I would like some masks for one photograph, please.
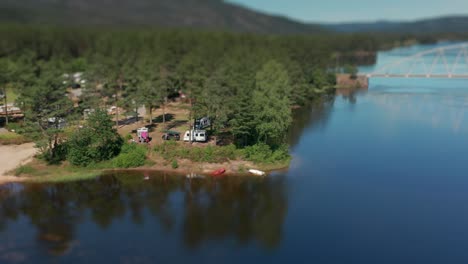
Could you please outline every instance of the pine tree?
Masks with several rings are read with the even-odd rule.
[[[62,78],[61,65],[58,61],[44,62],[39,63],[39,67],[34,84],[25,88],[20,100],[24,102],[29,132],[36,140],[37,145],[40,149],[45,159],[51,163],[57,163],[64,159],[66,153],[63,144],[65,140],[63,136],[63,122],[70,122],[69,118],[73,112],[73,104],[69,98],[64,84]]]
[[[268,61],[256,75],[256,89],[253,93],[252,101],[254,110],[255,128],[258,134],[258,140],[270,144],[280,143],[284,136],[292,121],[291,104],[289,99],[290,87],[288,74],[281,64],[274,61]]]

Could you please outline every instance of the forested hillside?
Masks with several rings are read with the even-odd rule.
[[[30,24],[67,25],[110,26],[118,27],[122,26],[129,27],[146,26],[198,28],[216,30],[227,30],[241,32],[285,34],[306,34],[322,32],[326,30],[319,26],[300,23],[283,17],[267,15],[218,0],[102,0],[0,0],[0,21],[7,22]]]
[[[0,22],[27,24],[38,24],[68,26],[96,26],[119,27],[158,27],[189,28],[243,32],[275,34],[314,34],[328,32],[338,32],[353,33],[360,32],[414,34],[466,33],[468,25],[468,16],[450,16],[406,22],[395,21],[391,22],[383,21],[364,23],[308,24],[283,17],[265,14],[219,0],[82,0],[0,0]],[[312,11],[310,19],[314,16]]]

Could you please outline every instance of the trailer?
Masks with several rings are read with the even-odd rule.
[[[183,140],[187,142],[206,142],[207,140],[207,134],[205,130],[189,130],[191,131],[186,131],[184,134]]]

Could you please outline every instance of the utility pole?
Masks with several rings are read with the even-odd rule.
[[[166,112],[165,108],[167,101],[167,96],[164,96],[164,101],[162,106],[163,114],[163,128],[167,127],[165,126],[166,120]]]
[[[118,90],[115,95],[116,113],[116,127],[118,130],[119,126],[119,113],[118,100],[119,92],[123,91],[122,90],[123,84],[123,74],[121,73],[119,74],[118,85]]]
[[[3,88],[3,93],[4,94],[0,95],[0,99],[2,96],[4,100],[4,107],[5,119],[5,123],[8,127],[8,119],[7,98],[6,90],[7,89]]]

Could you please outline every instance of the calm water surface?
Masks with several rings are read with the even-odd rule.
[[[150,181],[143,181],[142,173],[118,173],[90,181],[62,184],[12,184],[0,187],[0,263],[292,263],[468,263],[468,112],[468,81],[454,80],[381,80],[372,80],[368,91],[338,95],[299,112],[290,134],[294,160],[289,172],[275,174],[263,179],[252,177],[228,177],[221,179],[188,179],[182,175],[152,174]]]

